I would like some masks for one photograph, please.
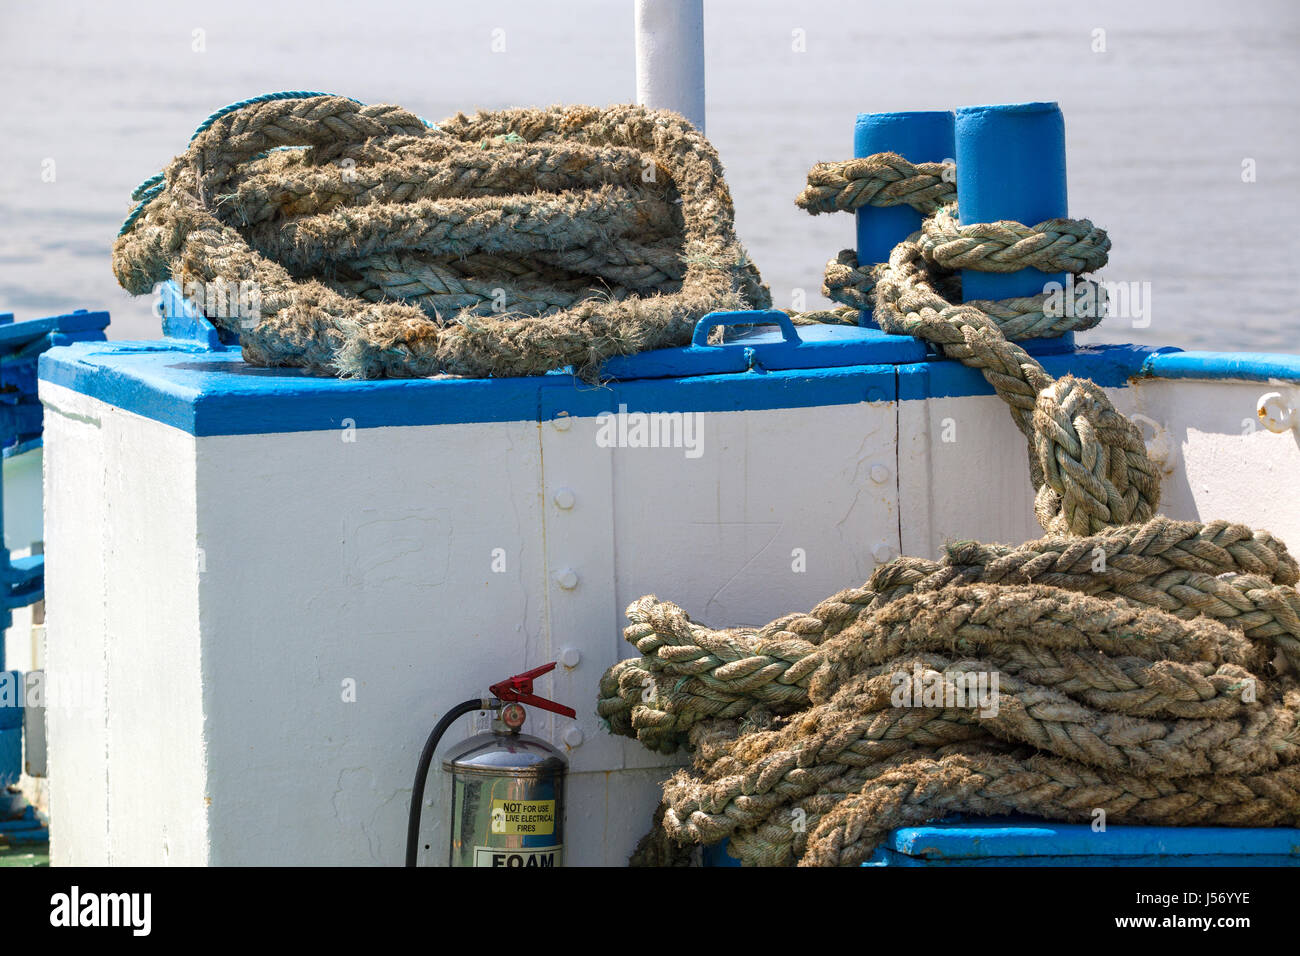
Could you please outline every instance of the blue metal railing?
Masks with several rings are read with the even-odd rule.
[[[37,365],[40,355],[52,346],[105,339],[104,329],[110,322],[108,313],[79,310],[69,314],[16,322],[12,313],[0,313],[0,453],[7,459],[41,447],[43,427],[42,407],[37,392]],[[0,788],[16,782],[21,774],[23,715],[25,679],[22,673],[5,671],[4,633],[13,622],[13,610],[42,600],[44,593],[44,555],[39,553],[12,559],[4,538],[3,474],[0,470],[0,680],[4,684],[0,698]],[[13,825],[21,829],[33,821],[30,813],[17,822],[7,821],[0,825],[11,843]],[[15,801],[0,790],[7,802],[1,810],[13,810],[7,804]]]

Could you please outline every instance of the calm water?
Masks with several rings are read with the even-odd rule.
[[[706,0],[710,132],[727,166],[742,235],[781,306],[800,288],[817,304],[822,264],[854,236],[851,216],[808,217],[792,205],[812,162],[849,157],[856,112],[949,107],[975,103],[1058,100],[1066,115],[1071,213],[1109,228],[1115,244],[1107,278],[1152,284],[1149,328],[1117,320],[1088,337],[1206,348],[1300,350],[1300,281],[1297,272],[1300,153],[1295,97],[1300,88],[1300,5],[1293,1],[1036,3],[1031,0],[920,5]],[[81,307],[108,307],[116,337],[151,337],[157,330],[147,299],[131,299],[116,286],[109,267],[110,247],[134,186],[182,148],[196,124],[217,106],[279,89],[326,89],[371,102],[397,102],[433,120],[462,109],[559,102],[619,103],[633,97],[632,4],[626,0],[546,2],[258,2],[0,3],[0,76],[7,100],[0,121],[0,308],[26,318]],[[1242,183],[1244,159],[1255,160],[1256,182]],[[505,52],[491,52],[492,31],[504,29]],[[794,30],[805,31],[806,53],[792,50]],[[1092,52],[1097,28],[1105,31],[1106,53]],[[195,30],[201,30],[205,51],[195,52]]]

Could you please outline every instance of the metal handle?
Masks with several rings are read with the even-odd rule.
[[[547,699],[533,693],[533,679],[551,671],[556,667],[556,662],[551,662],[489,686],[491,693],[501,701],[522,703],[565,716],[576,719],[576,711],[572,708]]]
[[[699,320],[695,327],[691,345],[700,347],[707,346],[710,331],[717,326],[774,325],[779,326],[784,341],[793,344],[799,344],[800,340],[795,326],[787,314],[779,310],[751,310],[747,311],[721,311],[710,313]]]

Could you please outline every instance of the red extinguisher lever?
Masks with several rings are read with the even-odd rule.
[[[572,718],[576,718],[576,711],[570,707],[541,697],[533,693],[533,679],[553,670],[557,665],[555,661],[541,666],[511,677],[503,681],[490,686],[491,693],[499,700],[509,702],[517,702]]]

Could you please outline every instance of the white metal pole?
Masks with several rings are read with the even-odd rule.
[[[635,0],[637,102],[648,107],[673,110],[683,115],[703,132],[705,125],[705,94],[703,20],[703,0]]]

